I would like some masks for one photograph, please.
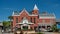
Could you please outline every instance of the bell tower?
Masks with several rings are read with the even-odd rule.
[[[38,10],[39,10],[36,5],[36,3],[32,12],[32,14],[34,14],[38,15]]]

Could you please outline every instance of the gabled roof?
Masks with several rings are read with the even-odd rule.
[[[20,14],[23,14],[21,13],[26,12],[29,16],[29,14],[25,8],[24,8]]]
[[[39,15],[31,14],[30,15],[31,11],[29,14],[25,8],[23,10],[19,12],[15,11],[14,10],[12,16],[19,16],[24,12],[25,12],[30,16],[37,16]]]

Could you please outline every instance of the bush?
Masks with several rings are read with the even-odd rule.
[[[54,26],[53,24],[51,29],[53,30],[54,33],[57,29],[56,23]]]

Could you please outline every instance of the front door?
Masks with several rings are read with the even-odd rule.
[[[23,26],[23,30],[28,30],[28,26]]]

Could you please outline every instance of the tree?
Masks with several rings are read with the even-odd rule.
[[[56,24],[52,26],[52,30],[55,32],[57,29],[57,28]]]
[[[12,16],[8,16],[8,19],[10,19],[10,28],[11,26],[12,22],[11,24],[13,17]]]
[[[8,21],[3,21],[3,28],[5,32],[6,30],[7,29],[8,29],[10,25],[10,22]]]
[[[10,24],[10,22],[8,21],[3,21],[3,25],[4,27],[8,27]]]
[[[10,19],[10,21],[14,18],[12,16],[8,16],[8,19]]]

